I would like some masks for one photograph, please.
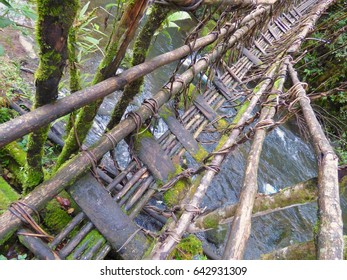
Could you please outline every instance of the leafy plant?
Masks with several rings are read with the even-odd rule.
[[[188,12],[182,11],[178,11],[168,16],[159,29],[155,32],[154,37],[158,36],[159,34],[163,34],[170,42],[171,44],[172,40],[170,33],[168,31],[169,28],[175,28],[180,31],[180,27],[176,22],[185,20],[190,19],[191,19],[191,17]],[[149,11],[146,13],[150,13],[150,8]]]

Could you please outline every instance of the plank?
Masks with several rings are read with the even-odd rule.
[[[273,36],[275,40],[278,40],[280,38],[277,34],[274,28],[270,25],[269,24],[268,29],[269,33]]]
[[[136,148],[136,153],[139,159],[143,162],[154,177],[165,183],[169,179],[170,175],[175,173],[175,168],[170,158],[155,139],[147,130],[145,137],[143,134],[137,141]],[[147,134],[151,135],[149,137]]]
[[[242,51],[243,55],[245,55],[253,64],[257,66],[263,64],[263,62],[255,55],[249,50],[247,48],[243,48]]]
[[[202,95],[197,95],[195,100],[194,101],[195,106],[199,109],[204,116],[210,121],[215,121],[218,117],[218,115],[213,109],[206,101],[203,97]]]
[[[114,201],[107,190],[102,186],[98,182],[89,172],[85,176],[80,179],[72,186],[67,189],[74,200],[94,225],[115,250],[125,259],[140,259],[149,246],[148,241],[145,235],[140,231],[138,231],[138,227],[121,209]],[[123,246],[128,241],[127,245]],[[131,238],[135,234],[133,238]]]
[[[199,161],[203,160],[203,157],[201,157],[201,153],[208,154],[198,143],[187,129],[185,129],[181,123],[177,120],[174,113],[166,106],[164,106],[160,111],[159,113],[169,128],[171,132],[175,135],[178,140],[183,146],[190,154],[195,160]]]

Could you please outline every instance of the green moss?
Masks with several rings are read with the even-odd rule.
[[[19,166],[25,166],[26,162],[26,154],[23,150],[18,144],[17,142],[12,142],[4,147],[3,149],[10,157],[14,159]]]
[[[229,125],[229,124],[226,120],[222,119],[218,120],[217,124],[217,128],[220,129],[226,129]]]
[[[198,162],[201,162],[210,154],[199,144],[198,143],[199,149],[196,154],[192,155],[194,159]]]
[[[229,137],[226,135],[222,135],[222,136],[219,141],[217,145],[214,150],[217,151],[219,151],[226,142],[227,141]]]
[[[102,235],[95,229],[94,229],[88,233],[79,244],[76,249],[77,250],[86,243],[88,244],[85,249],[85,251],[87,251],[91,248],[101,239],[105,242],[102,244],[106,243],[106,241]],[[73,254],[71,254],[66,258],[69,260],[73,259]]]
[[[191,184],[191,180],[186,178],[181,179],[175,183],[175,185],[165,192],[163,197],[164,201],[167,206],[172,207],[178,205],[185,197],[188,191]],[[182,172],[183,172],[183,168],[179,165],[176,165],[175,168],[176,168],[174,173],[170,174],[169,173],[168,180],[170,180]]]
[[[41,55],[39,65],[35,73],[35,79],[39,81],[45,81],[58,69],[57,67],[61,62],[61,58],[62,60],[61,54],[55,51],[56,50],[51,50]]]
[[[50,201],[42,212],[43,221],[45,226],[49,231],[50,232],[54,234],[58,233],[70,222],[72,218],[71,217],[66,211],[62,209],[59,203],[54,199]]]
[[[198,238],[191,234],[187,237],[181,240],[180,242],[168,257],[169,259],[184,260],[191,260],[195,257],[193,256],[201,255],[203,254],[203,250],[201,241]]]
[[[207,229],[216,228],[218,227],[219,223],[218,218],[215,216],[210,215],[206,217],[203,221],[203,228]]]
[[[20,197],[20,195],[11,188],[11,187],[1,175],[0,178],[0,214],[2,214],[8,207],[11,203],[19,199]]]

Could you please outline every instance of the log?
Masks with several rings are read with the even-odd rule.
[[[289,71],[294,85],[292,89],[296,95],[301,107],[311,137],[315,148],[315,152],[318,160],[318,183],[319,187],[318,200],[318,205],[319,209],[318,214],[319,222],[318,237],[318,258],[329,260],[343,258],[343,229],[342,214],[340,204],[338,177],[338,158],[335,153],[323,131],[310,104],[310,101],[302,84],[299,80],[297,73],[291,64],[289,64]]]
[[[290,246],[274,251],[270,253],[261,255],[261,259],[266,260],[315,260],[317,259],[317,255],[314,241],[310,241],[302,243],[294,244]],[[347,261],[347,236],[344,236],[344,255],[343,259]]]
[[[34,254],[37,259],[42,260],[60,260],[60,259],[59,255],[50,248],[48,247],[47,243],[43,242],[41,238],[29,235],[34,233],[33,232],[29,230],[25,229],[26,230],[22,229],[18,231],[18,234],[20,242]]]
[[[252,215],[266,213],[273,210],[285,208],[294,204],[296,205],[305,203],[314,202],[317,200],[318,191],[317,184],[317,178],[313,178],[304,182],[282,189],[278,193],[271,195],[263,195],[259,194],[256,196],[253,208]],[[235,215],[238,204],[232,204],[214,210],[211,212],[199,216],[191,226],[190,224],[188,231],[192,233],[204,231],[210,229],[215,228],[220,224],[228,223]]]
[[[252,212],[257,192],[258,192],[258,167],[264,141],[266,136],[268,123],[273,123],[276,110],[276,98],[279,92],[283,91],[283,85],[286,79],[287,69],[289,62],[289,58],[286,58],[282,64],[279,73],[279,78],[277,78],[272,89],[273,94],[270,94],[267,99],[267,105],[263,107],[260,114],[259,121],[255,126],[255,134],[247,160],[239,203],[236,210],[223,255],[222,259],[242,259],[245,251],[246,246],[251,230],[251,220]],[[265,123],[265,125],[261,125],[261,123]]]
[[[22,200],[22,201],[38,210],[42,209],[47,203],[66,187],[71,185],[87,171],[92,165],[90,158],[90,153],[98,160],[100,159],[118,143],[136,129],[137,125],[133,119],[128,117],[120,122],[117,126],[104,136],[92,147],[85,152],[79,154],[63,165],[59,171],[52,177],[38,186]],[[57,116],[54,110],[60,114],[64,109],[67,114],[70,111],[65,108],[72,104],[65,101],[70,100],[79,103],[83,98],[84,93],[94,100],[105,96],[115,90],[118,86],[126,83],[126,77],[134,79],[140,77],[139,70],[145,64],[141,64],[123,72],[128,74],[121,75],[117,78],[111,78],[95,86],[90,90],[83,90],[67,97],[55,103],[41,107],[33,112],[25,115],[30,117],[23,120],[18,118],[4,124],[7,126],[0,125],[0,145],[11,139],[25,135],[25,129],[31,130],[35,125],[41,125],[43,121],[42,116],[49,118],[51,114]],[[259,16],[270,9],[261,9],[246,17],[251,21],[235,33],[226,45],[216,47],[214,51],[206,57],[199,60],[188,70],[180,75],[180,81],[173,82],[171,93],[166,89],[159,91],[154,97],[158,104],[159,108],[183,88],[182,80],[186,84],[190,82],[198,73],[205,70],[209,65],[208,61],[212,63],[219,58],[221,53],[226,49],[231,47],[241,38],[250,31],[255,24],[260,20]],[[22,223],[20,219],[7,210],[0,218],[0,244],[6,241]],[[143,105],[136,112],[141,118],[143,122],[153,115],[153,112]],[[5,136],[9,133],[18,126],[17,125],[23,125],[24,131],[18,130],[9,137]],[[161,55],[152,60],[151,66],[159,64]],[[145,63],[146,72],[150,70],[149,64]],[[92,93],[99,96],[97,98],[91,97]],[[181,48],[182,54],[185,47],[190,48],[186,46]],[[107,83],[112,83],[111,88]],[[82,106],[86,104],[84,99]],[[55,116],[49,120],[54,120]],[[28,209],[28,213],[33,212]],[[99,89],[104,95],[100,94]],[[255,19],[252,18],[257,15]]]

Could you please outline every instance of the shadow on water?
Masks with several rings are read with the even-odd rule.
[[[284,125],[271,131],[265,141],[261,157],[258,175],[259,192],[268,194],[274,193],[283,188],[317,176],[315,156],[311,145],[304,141],[293,127],[288,125]],[[294,243],[307,241],[313,239],[313,228],[316,222],[317,206],[315,202],[272,213],[268,215],[253,218],[251,236],[248,243],[245,256],[246,259],[259,259],[260,255],[289,245]],[[250,142],[240,146],[231,153],[224,162],[221,172],[214,179],[203,202],[203,206],[212,209],[237,202],[244,174],[246,160],[250,146]],[[165,84],[175,68],[177,63],[173,63],[157,70],[146,77],[141,96],[137,96],[128,110],[136,109],[143,100],[152,96]],[[106,97],[100,109],[92,130],[88,135],[87,144],[91,145],[101,136],[108,121],[112,109],[121,95],[121,92],[116,92]],[[174,29],[169,30],[172,39],[172,43],[164,36],[159,34],[149,52],[149,58],[174,49],[182,45],[187,34],[185,30],[178,31]],[[220,256],[223,250],[227,226],[223,225],[217,230],[198,234],[201,239]],[[121,167],[125,166],[129,160],[128,148],[122,141],[117,148],[118,158],[122,158]],[[101,59],[101,55],[93,55],[89,67],[95,67]],[[341,202],[344,212],[344,220],[347,220],[347,200],[345,195]],[[164,124],[160,124],[158,129],[160,133],[167,129]],[[93,1],[94,6],[111,1]]]

